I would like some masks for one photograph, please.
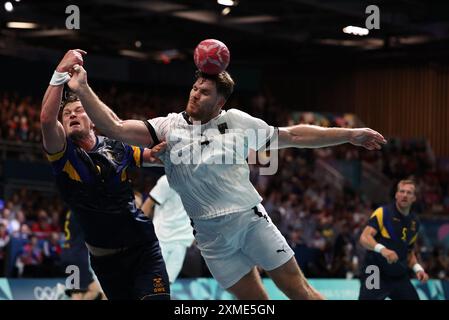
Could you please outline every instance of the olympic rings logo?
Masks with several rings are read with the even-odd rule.
[[[38,286],[34,288],[34,295],[37,300],[55,300],[56,296],[56,287],[42,287]]]

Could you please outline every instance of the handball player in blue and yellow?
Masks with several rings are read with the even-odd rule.
[[[410,280],[409,272],[411,268],[419,280],[424,283],[430,278],[418,262],[414,249],[420,225],[416,213],[413,209],[413,204],[416,200],[416,184],[411,180],[402,180],[398,183],[395,198],[395,202],[379,207],[372,215],[360,238],[360,242],[368,251],[366,255],[361,275],[360,300],[382,300],[388,297],[393,300],[419,300],[419,296]],[[370,279],[378,274],[369,274],[375,270],[372,266],[377,267],[379,278],[374,286],[368,284]]]
[[[69,73],[74,64],[83,65],[83,50],[69,50],[59,64],[51,80],[42,102],[41,121],[44,149],[52,166],[58,188],[64,201],[79,221],[90,256],[91,265],[107,298],[111,300],[124,299],[170,299],[169,281],[157,238],[152,223],[136,206],[132,186],[127,177],[127,168],[140,167],[144,163],[158,163],[157,154],[165,147],[161,144],[151,149],[132,146],[95,134],[94,126],[76,96],[69,94],[61,104],[65,83],[71,79]],[[58,121],[59,110],[62,109],[62,122]]]

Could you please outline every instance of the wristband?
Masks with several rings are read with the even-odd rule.
[[[423,267],[418,263],[416,263],[412,268],[415,273],[417,273],[421,271],[424,271]]]
[[[381,253],[381,250],[385,248],[385,246],[379,243],[375,245],[374,250],[375,252],[380,253]]]
[[[54,71],[54,72],[49,84],[53,86],[58,86],[64,84],[69,81],[71,79],[68,73],[69,72],[60,72]]]

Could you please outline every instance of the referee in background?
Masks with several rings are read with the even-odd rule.
[[[411,180],[402,180],[398,183],[394,202],[383,206],[374,211],[361,235],[360,240],[361,245],[368,250],[366,255],[360,280],[361,284],[359,296],[359,300],[382,300],[388,297],[393,300],[420,300],[417,292],[411,282],[409,275],[409,267],[413,270],[419,280],[424,283],[429,279],[428,275],[418,261],[414,251],[414,245],[416,241],[420,225],[416,214],[411,208],[416,199],[416,184]],[[378,285],[368,285],[373,275],[368,266],[378,266],[379,274]]]

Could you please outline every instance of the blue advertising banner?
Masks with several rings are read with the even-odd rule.
[[[8,279],[10,290],[11,288],[12,298],[14,300],[58,300],[58,295],[60,296],[64,293],[64,289],[62,285],[65,283],[65,279],[51,278],[47,279]],[[60,284],[58,287],[58,283]]]
[[[8,279],[4,278],[0,278],[0,300],[12,300],[13,298],[10,288],[9,284]]]
[[[180,279],[173,284],[171,288],[173,299],[186,300],[230,300],[234,297],[221,288],[214,279],[206,278],[199,278],[194,280],[188,279]],[[359,280],[331,279],[309,279],[310,284],[325,296],[328,300],[357,300],[359,292],[360,284]],[[421,300],[449,300],[449,281],[429,280],[426,284],[422,284],[415,280],[411,280],[415,287]],[[270,299],[277,300],[285,300],[287,298],[276,286],[271,279],[263,279],[264,285],[269,295]]]
[[[64,287],[65,279],[14,279],[0,278],[0,300],[55,300],[64,299]],[[178,279],[171,287],[172,299],[177,300],[234,300],[233,296],[221,288],[215,280],[210,278],[197,278],[193,279]],[[357,300],[360,284],[358,280],[333,279],[310,279],[309,282],[329,300]],[[449,281],[429,280],[426,284],[422,284],[415,280],[412,280],[421,300],[449,300]],[[275,285],[271,279],[263,279],[263,282],[271,300],[285,300],[287,298]]]

